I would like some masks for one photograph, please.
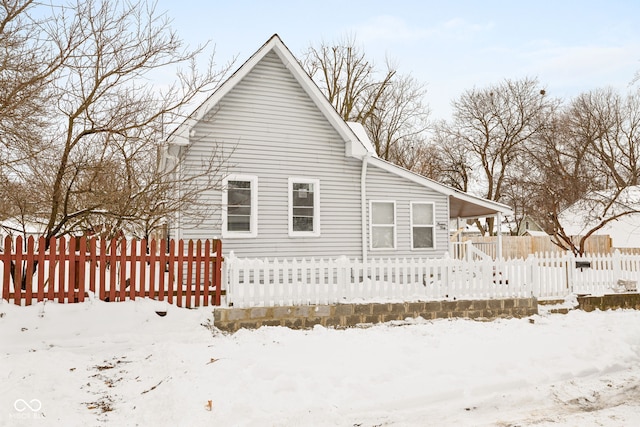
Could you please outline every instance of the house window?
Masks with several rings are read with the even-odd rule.
[[[223,183],[224,187],[223,192],[223,226],[222,231],[223,237],[253,237],[257,236],[257,177],[253,176],[238,176],[227,177]]]
[[[295,178],[289,178],[288,192],[289,194],[289,236],[320,236],[319,211],[319,180],[315,179]]]
[[[411,205],[411,219],[412,241],[412,249],[433,249],[435,246],[435,240],[434,203],[429,203],[413,202]]]
[[[393,249],[396,245],[396,227],[395,202],[378,202],[372,201],[370,205],[370,227],[371,249]]]

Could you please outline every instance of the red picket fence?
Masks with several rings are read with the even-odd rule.
[[[220,240],[191,241],[141,240],[109,240],[81,237],[51,238],[48,243],[43,236],[37,240],[31,237],[24,241],[20,236],[14,239],[8,235],[4,241],[4,249],[0,255],[0,273],[3,281],[1,298],[19,305],[27,305],[46,300],[64,303],[83,302],[89,291],[105,301],[117,301],[132,300],[138,297],[146,297],[185,307],[220,305],[222,291],[221,286],[222,248]]]

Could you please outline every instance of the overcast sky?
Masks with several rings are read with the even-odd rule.
[[[385,57],[392,59],[402,74],[409,74],[427,85],[427,102],[433,111],[432,118],[449,118],[451,101],[467,89],[485,87],[503,80],[537,77],[549,95],[566,99],[588,90],[610,86],[624,93],[640,88],[640,83],[630,86],[635,73],[640,71],[640,0],[587,1],[545,0],[515,1],[479,0],[416,1],[340,0],[307,1],[279,0],[262,1],[158,0],[158,9],[168,13],[179,36],[192,46],[208,41],[215,47],[217,62],[224,63],[238,55],[238,67],[276,32],[299,59],[308,46],[336,42],[348,36],[353,37],[371,61],[383,68]]]

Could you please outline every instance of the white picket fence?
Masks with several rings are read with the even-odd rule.
[[[364,262],[343,257],[335,259],[307,259],[291,260],[238,258],[231,254],[225,258],[223,266],[223,282],[226,289],[226,304],[241,307],[328,304],[343,302],[397,302],[456,299],[487,299],[512,297],[563,298],[570,294],[590,294],[599,295],[621,291],[618,285],[619,281],[636,282],[640,279],[640,255],[623,255],[617,252],[609,255],[591,255],[577,257],[570,253],[551,253],[532,255],[526,259],[466,261],[447,257],[440,259],[406,258],[390,259],[372,259]]]

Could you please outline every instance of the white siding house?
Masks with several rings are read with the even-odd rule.
[[[333,258],[343,255],[353,258],[382,257],[442,257],[449,249],[449,219],[504,215],[512,213],[509,207],[461,192],[418,175],[378,158],[360,125],[345,122],[339,115],[278,36],[274,35],[199,107],[168,139],[168,151],[172,157],[184,157],[179,171],[186,175],[204,157],[216,150],[228,156],[221,187],[202,196],[212,208],[211,214],[202,222],[192,221],[188,212],[182,212],[170,223],[171,237],[185,239],[222,238],[224,253],[232,251],[239,257],[280,258]]]

